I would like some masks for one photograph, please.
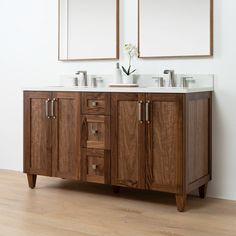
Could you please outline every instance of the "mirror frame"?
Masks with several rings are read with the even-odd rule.
[[[205,55],[187,55],[169,56],[140,56],[140,10],[141,12],[140,1],[142,0],[137,0],[138,2],[138,52],[139,56],[138,57],[142,59],[146,59],[171,58],[183,58],[202,57],[212,57],[214,53],[214,15],[214,0],[209,0],[210,2],[210,33],[209,31],[210,38],[209,47],[210,53]]]
[[[60,38],[61,34],[60,25],[61,21],[60,12],[60,6],[61,8],[60,0],[58,0],[58,61],[87,61],[104,60],[115,60],[119,59],[120,49],[120,3],[119,1],[121,0],[116,0],[116,56],[113,58],[91,58],[81,59],[83,58],[75,59],[61,59],[60,45],[61,40]]]

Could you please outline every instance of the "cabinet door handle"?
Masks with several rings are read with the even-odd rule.
[[[150,124],[149,113],[149,109],[150,101],[147,101],[146,104],[146,121],[149,125]]]
[[[138,118],[140,123],[142,124],[143,123],[142,116],[142,107],[143,101],[139,101],[138,106]]]
[[[48,98],[45,102],[45,110],[46,116],[49,120],[50,119],[49,112],[49,105],[50,99]]]
[[[54,108],[55,110],[54,106],[55,102],[56,102],[56,98],[53,98],[51,102],[51,117],[54,119],[56,119],[55,113]]]

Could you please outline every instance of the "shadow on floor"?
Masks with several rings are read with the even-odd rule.
[[[40,176],[36,189],[62,189],[68,191],[87,193],[95,195],[100,195],[122,199],[123,199],[153,203],[171,206],[175,206],[175,195],[173,194],[154,191],[141,190],[129,188],[122,187],[118,194],[113,192],[111,185],[106,185],[90,183],[82,183],[77,181],[73,181],[61,179],[52,179],[48,179],[46,183],[40,181]],[[190,195],[188,199],[186,210],[191,209],[196,209],[203,208],[207,205],[209,208],[209,204],[213,201],[208,199],[201,199],[196,196]]]

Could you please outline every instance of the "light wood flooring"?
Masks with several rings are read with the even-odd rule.
[[[36,189],[32,190],[28,188],[27,183],[26,176],[19,172],[0,170],[0,236],[27,236],[29,235],[38,236],[128,236],[206,236],[210,235],[217,236],[236,236],[236,202],[209,198],[204,200],[194,197],[188,197],[187,211],[183,214],[176,211],[174,195],[152,192],[124,189],[118,194],[114,194],[109,186],[72,182],[60,179],[42,177],[38,177]]]

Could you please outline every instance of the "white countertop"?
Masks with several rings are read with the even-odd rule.
[[[89,87],[75,87],[55,86],[47,86],[49,87],[28,88],[24,88],[23,91],[43,91],[72,92],[108,92],[106,93],[114,92],[121,93],[119,92],[136,93],[192,93],[201,92],[214,91],[213,87],[206,87],[186,88],[182,88],[176,87],[172,88],[166,87],[162,88],[156,87],[142,87],[128,88],[124,88],[116,87],[118,88],[112,87],[99,87],[95,88]]]

